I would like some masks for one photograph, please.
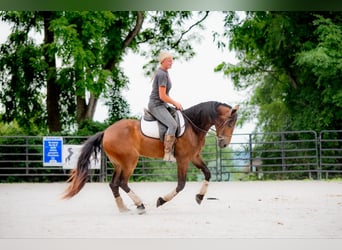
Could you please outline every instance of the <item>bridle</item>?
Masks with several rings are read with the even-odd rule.
[[[236,121],[237,117],[235,113],[233,116],[231,116],[225,120],[219,125],[217,129],[220,131],[221,129],[221,134],[219,135],[218,131],[214,131],[216,132],[216,137],[219,142],[223,140],[228,137],[229,138],[233,137],[232,136],[232,134],[227,136],[225,135],[224,134],[224,129],[221,128],[225,128],[223,127],[228,126],[230,129],[232,126],[234,121]]]
[[[231,116],[222,122],[217,128],[219,130],[222,128],[224,128],[226,125],[231,128],[233,123],[237,118],[235,113],[233,116]],[[198,127],[186,114],[182,111],[183,116],[189,121],[194,128],[205,134],[209,131]],[[218,141],[226,140],[224,139],[227,137],[229,138],[233,136],[231,135],[226,136],[223,134],[224,130],[222,129],[222,133],[219,135],[217,131],[211,128],[210,129],[208,129],[216,133],[216,137]]]

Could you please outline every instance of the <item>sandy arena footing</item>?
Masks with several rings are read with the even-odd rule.
[[[34,184],[0,184],[0,238],[135,238],[222,238],[239,239],[244,238],[253,239],[257,238],[278,239],[325,239],[342,238],[342,181],[274,181],[258,182],[211,182],[207,193],[201,205],[196,204],[195,195],[199,192],[202,182],[190,182],[186,184],[185,189],[171,201],[156,209],[157,198],[168,193],[177,186],[174,182],[144,183],[130,183],[131,188],[144,202],[146,209],[146,213],[142,215],[137,215],[135,206],[128,196],[121,190],[122,197],[131,212],[119,213],[109,187],[107,183],[87,183],[80,193],[70,200],[61,200],[61,195],[67,185],[66,183]]]

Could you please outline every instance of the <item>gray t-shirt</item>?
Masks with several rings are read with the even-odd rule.
[[[168,95],[172,85],[168,72],[163,70],[164,69],[159,68],[156,73],[152,84],[152,90],[150,95],[148,107],[154,107],[162,105],[168,106],[168,104],[161,100],[159,96],[159,87],[162,86],[166,86],[166,94]]]

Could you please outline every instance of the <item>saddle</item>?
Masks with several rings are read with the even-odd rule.
[[[151,138],[160,139],[162,142],[164,139],[164,137],[167,130],[167,126],[157,120],[148,109],[144,109],[144,114],[141,120],[141,130],[144,135]],[[182,136],[185,130],[185,123],[184,118],[181,112],[171,107],[168,108],[168,109],[170,113],[175,119],[177,121],[178,127],[176,133],[176,137],[178,137]]]

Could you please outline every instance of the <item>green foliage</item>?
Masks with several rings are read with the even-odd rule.
[[[29,136],[38,135],[42,135],[47,134],[48,131],[36,125],[32,122],[29,127],[27,126],[20,126],[16,120],[13,121],[8,123],[6,122],[0,122],[0,136],[12,136],[10,135],[17,136],[25,135]]]
[[[129,110],[129,105],[127,101],[121,94],[121,90],[127,86],[128,80],[126,76],[122,73],[121,69],[116,69],[113,71],[116,76],[114,81],[115,81],[112,88],[108,90],[105,94],[107,100],[106,104],[109,109],[109,116],[107,121],[110,123],[114,123],[116,121],[126,118],[128,118]]]
[[[127,86],[128,81],[120,65],[127,51],[131,50],[148,58],[147,68],[154,68],[156,56],[161,49],[170,49],[177,55],[188,58],[194,55],[191,43],[198,41],[197,36],[193,31],[196,27],[202,28],[201,22],[207,17],[208,12],[200,12],[193,18],[199,21],[190,22],[194,12],[172,12],[92,11],[1,11],[0,16],[1,20],[11,25],[12,29],[7,41],[0,45],[0,103],[4,108],[1,112],[3,121],[10,122],[15,120],[22,126],[29,130],[33,125],[43,129],[47,127],[52,132],[69,131],[84,120],[93,118],[98,98],[105,98],[110,112],[109,120],[113,122],[128,116],[129,112],[129,106],[120,91]],[[43,36],[40,43],[35,38],[33,33]]]
[[[340,12],[336,17],[326,18],[321,15],[316,15],[317,19],[313,23],[317,28],[314,33],[317,37],[318,42],[317,46],[312,48],[309,50],[299,53],[296,61],[299,66],[307,68],[308,71],[317,78],[316,85],[320,92],[320,94],[321,108],[320,112],[324,115],[324,119],[321,118],[320,122],[322,123],[321,127],[325,129],[328,127],[337,129],[341,127],[342,113],[341,109],[342,105],[342,90],[341,86],[342,66],[341,57],[342,59],[342,21],[337,19],[337,18],[342,16]]]
[[[246,12],[244,18],[239,18],[236,12],[228,12],[225,25],[227,29],[223,35],[225,39],[229,39],[230,50],[235,51],[240,62],[235,65],[223,62],[215,69],[230,77],[238,90],[249,90],[251,97],[247,99],[241,109],[242,113],[240,120],[245,121],[257,118],[256,128],[262,132],[313,130],[317,132],[324,130],[342,130],[342,91],[341,86],[342,70],[342,12]],[[282,165],[281,158],[281,149],[274,143],[259,145],[253,150],[258,150],[264,153],[260,156],[269,159],[262,164],[268,165],[264,170],[276,171]],[[296,144],[293,149],[288,144],[287,153],[294,160],[288,160],[292,170],[304,170],[307,166],[296,154]],[[284,175],[265,174],[263,178],[294,178],[299,179],[308,178],[307,173],[295,173]],[[272,138],[264,133],[262,140],[271,142]],[[218,45],[222,46],[223,42],[218,40]],[[311,158],[309,154],[304,157]],[[337,164],[336,158],[333,163]],[[332,166],[331,170],[337,167]]]
[[[14,121],[10,123],[5,123],[1,122],[0,125],[0,136],[15,135],[24,135],[26,134],[24,130],[20,127],[16,121]]]
[[[4,110],[2,116],[2,121],[9,122],[16,120],[20,126],[26,127],[29,131],[33,127],[41,127],[45,126],[45,122],[46,114],[44,110],[44,105],[40,90],[44,85],[44,64],[42,60],[42,54],[39,48],[28,35],[25,27],[18,26],[8,38],[9,43],[1,45],[0,50],[0,79],[0,98],[4,106]]]
[[[98,133],[96,132],[104,131],[109,125],[110,124],[93,121],[88,119],[81,122],[77,131],[75,135],[80,136],[88,136]]]
[[[237,55],[240,60],[238,64],[221,63],[216,69],[231,77],[237,89],[249,89],[252,94],[250,100],[246,100],[243,110],[242,119],[246,120],[258,117],[257,128],[264,132],[288,130],[311,130],[320,131],[326,129],[341,129],[342,119],[342,113],[341,109],[342,97],[340,80],[342,76],[341,66],[342,48],[342,12],[247,12],[244,19],[239,19],[236,12],[229,12],[226,18],[227,31],[223,35],[230,40],[230,49],[236,51]],[[224,43],[219,41],[220,46]]]

